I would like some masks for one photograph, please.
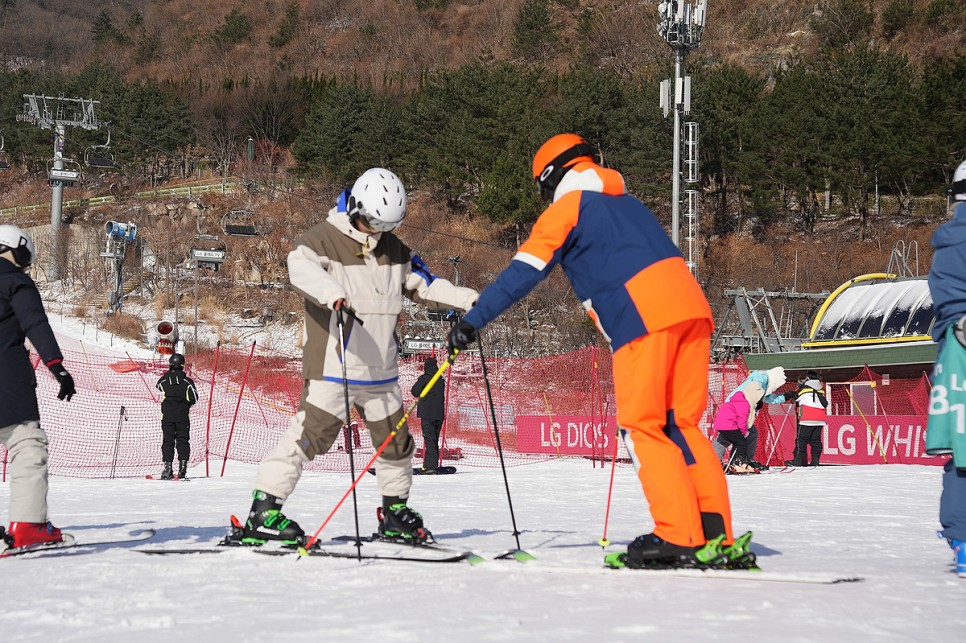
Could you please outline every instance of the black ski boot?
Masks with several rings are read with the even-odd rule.
[[[260,545],[269,540],[275,540],[287,545],[304,545],[305,533],[299,525],[282,514],[281,509],[283,502],[276,497],[256,489],[253,493],[253,502],[241,538],[241,544]]]
[[[641,569],[654,568],[682,568],[698,566],[694,547],[675,545],[664,540],[652,533],[637,537],[628,547],[624,564],[629,568]]]
[[[188,460],[179,460],[179,467],[178,478],[183,480],[187,478]]]
[[[408,507],[405,499],[391,496],[383,496],[383,507],[376,512],[379,519],[378,535],[382,540],[399,541],[413,543],[434,543],[431,533],[424,528],[422,516]]]
[[[172,462],[163,462],[163,470],[160,476],[160,479],[164,480],[168,480],[173,479]]]

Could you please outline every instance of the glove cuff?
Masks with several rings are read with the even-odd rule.
[[[46,365],[51,372],[55,375],[59,374],[66,371],[63,365],[63,359],[57,358],[46,363]]]

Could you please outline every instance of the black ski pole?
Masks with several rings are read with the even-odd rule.
[[[512,557],[520,562],[524,562],[535,559],[535,557],[521,549],[519,537],[520,533],[517,527],[508,480],[495,410],[486,364],[482,339],[482,333],[477,333],[477,339],[480,350],[480,358],[485,387],[495,439],[496,446],[499,458],[506,491],[513,530],[513,534],[516,544],[516,549],[497,556],[497,558],[505,558]]]
[[[119,412],[119,420],[117,430],[110,478],[114,480],[118,455],[119,445],[122,423],[126,418],[126,409],[124,405],[121,405]]]
[[[347,451],[349,458],[351,480],[355,481],[354,452],[349,423],[351,410],[350,405],[346,364],[346,348],[344,328],[344,308],[361,326],[362,322],[344,304],[336,311],[342,357],[341,361],[346,420],[343,427],[347,438]],[[355,542],[357,550],[357,559],[361,562],[361,551],[362,543],[360,535],[358,507],[356,491],[353,485],[352,493],[355,527]]]
[[[732,466],[735,461],[738,451],[737,446],[733,444],[731,446],[731,450],[728,461],[725,467],[725,473],[728,473],[731,469]]]

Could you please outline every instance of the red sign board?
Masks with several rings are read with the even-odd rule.
[[[520,453],[531,453],[592,456],[600,457],[612,454],[617,426],[615,416],[605,418],[584,416],[543,416],[516,416],[517,438],[517,448]]]
[[[829,416],[823,435],[824,452],[820,461],[824,464],[914,464],[943,465],[946,458],[925,455],[925,442],[926,416],[856,416]],[[516,416],[518,452],[523,453],[590,456],[608,456],[613,453],[615,434],[617,428],[615,415],[606,418],[583,416],[542,416]],[[795,432],[795,419],[793,414],[781,415],[778,406],[771,406],[772,426],[760,431],[767,455],[778,454],[778,458],[791,459],[794,450]],[[626,457],[626,453],[620,445],[620,457]]]

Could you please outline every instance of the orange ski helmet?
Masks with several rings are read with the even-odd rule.
[[[542,145],[534,156],[532,170],[534,180],[540,189],[541,197],[547,201],[552,200],[555,189],[570,166],[579,161],[585,161],[594,162],[595,148],[588,143],[584,138],[572,133],[564,133],[553,136]]]

